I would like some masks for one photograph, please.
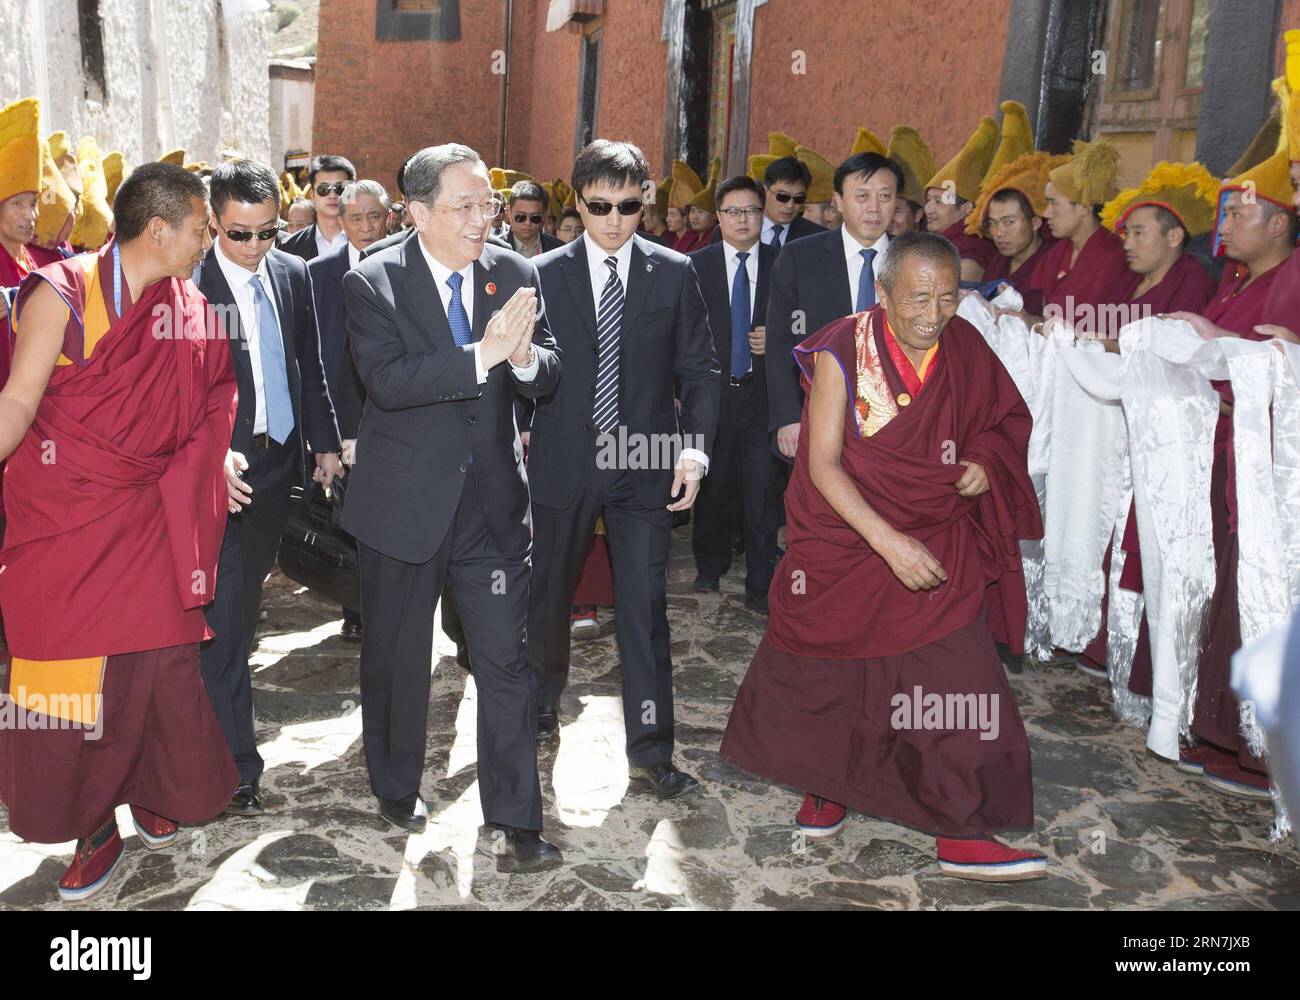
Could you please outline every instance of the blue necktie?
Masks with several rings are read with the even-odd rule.
[[[733,377],[741,377],[751,370],[751,361],[748,337],[751,325],[749,282],[746,264],[748,253],[742,252],[736,254],[738,265],[732,286],[731,301],[731,372]]]
[[[782,237],[783,226],[779,225],[774,225],[773,230],[773,235],[769,245],[775,250],[779,250],[782,245],[781,241]]]
[[[617,271],[618,261],[616,257],[610,255],[604,262],[611,272],[603,289],[597,313],[598,370],[593,411],[593,424],[600,433],[612,432],[619,424],[619,342],[621,330],[621,317],[624,304],[624,291]]]
[[[873,249],[864,249],[859,252],[864,262],[860,276],[858,286],[855,312],[861,312],[871,308],[876,304],[873,264],[877,251]]]
[[[288,383],[283,341],[276,313],[259,274],[255,274],[250,282],[253,292],[258,321],[258,342],[260,348],[268,435],[279,443],[284,443],[292,432],[295,424]]]
[[[451,288],[452,294],[448,309],[447,316],[456,346],[464,347],[472,342],[472,329],[461,296],[461,288],[464,276],[458,272],[454,272],[447,278],[447,284]]]

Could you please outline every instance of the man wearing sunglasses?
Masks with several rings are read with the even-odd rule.
[[[561,240],[545,233],[542,229],[549,206],[549,195],[536,181],[521,180],[512,187],[508,201],[507,220],[509,224],[508,240],[515,251],[526,258],[531,258],[563,245]]]
[[[281,240],[279,248],[309,261],[344,247],[348,241],[341,222],[341,197],[348,184],[356,179],[356,172],[351,162],[345,157],[322,153],[313,160],[309,169],[308,193],[316,210],[316,222]]]
[[[551,328],[564,354],[565,371],[555,391],[539,398],[531,428],[529,477],[534,505],[534,578],[542,584],[531,589],[528,628],[529,659],[539,686],[538,735],[554,735],[570,660],[570,612],[575,588],[597,518],[603,514],[618,603],[616,630],[622,671],[626,750],[633,780],[666,800],[699,786],[692,777],[674,767],[672,667],[666,605],[666,573],[673,514],[694,505],[719,415],[720,371],[700,285],[690,259],[636,235],[643,199],[654,195],[644,154],[631,143],[596,140],[577,154],[571,179],[585,231],[582,237],[539,258],[537,264]],[[680,382],[680,418],[675,405],[674,382]]]
[[[793,155],[776,159],[765,170],[763,180],[764,197],[762,230],[759,241],[777,252],[790,241],[825,231],[824,227],[804,217],[800,211],[806,203],[806,194],[811,181],[811,173],[807,165]],[[719,243],[724,238],[720,227],[714,233],[712,243]]]
[[[202,648],[200,664],[205,686],[239,768],[240,784],[226,811],[234,815],[255,816],[262,812],[259,788],[263,762],[256,745],[248,658],[260,612],[263,583],[275,560],[288,512],[292,485],[310,486],[307,457],[314,453],[315,476],[328,486],[341,471],[339,434],[323,368],[311,283],[306,262],[273,246],[280,228],[278,182],[271,169],[248,160],[233,160],[217,166],[209,182],[215,240],[193,278],[230,339],[238,392],[238,411],[226,463],[229,519],[222,545],[215,597],[205,613],[215,637]]]

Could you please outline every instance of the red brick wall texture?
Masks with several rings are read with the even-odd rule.
[[[750,152],[765,151],[769,130],[786,131],[834,161],[847,153],[858,125],[868,126],[885,139],[892,124],[904,122],[918,128],[942,163],[962,145],[982,114],[995,114],[1009,4],[1003,0],[972,0],[936,29],[933,5],[908,3],[868,4],[860,0],[771,0],[756,10],[750,110]],[[348,155],[362,173],[392,187],[398,163],[416,147],[448,141],[467,142],[495,166],[501,141],[500,112],[502,76],[493,72],[493,54],[504,46],[506,0],[461,0],[461,40],[454,43],[376,41],[374,0],[320,0],[314,136],[317,150]],[[577,115],[580,38],[569,31],[545,32],[547,0],[514,0],[505,165],[545,178],[569,176]],[[654,169],[661,163],[667,49],[661,38],[662,0],[608,0],[601,24],[601,56],[597,133],[639,143]]]

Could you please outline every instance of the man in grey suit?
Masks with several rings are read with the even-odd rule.
[[[424,148],[407,163],[404,180],[416,231],[403,242],[364,259],[343,280],[351,351],[366,394],[341,525],[358,540],[364,630],[360,663],[364,745],[373,789],[386,821],[417,833],[426,826],[427,808],[419,795],[426,739],[434,606],[448,581],[466,634],[478,698],[478,775],[484,820],[504,832],[506,850],[498,855],[498,871],[537,871],[561,864],[560,851],[541,838],[542,812],[536,761],[536,697],[527,662],[525,639],[530,575],[531,525],[528,487],[513,407],[517,393],[531,398],[553,391],[559,379],[559,353],[539,308],[538,276],[532,264],[513,252],[485,245],[490,221],[500,208],[481,157],[461,144]]]

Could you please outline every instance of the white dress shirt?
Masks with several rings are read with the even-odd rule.
[[[253,435],[267,433],[267,423],[259,318],[251,282],[256,275],[260,275],[263,287],[279,322],[282,323],[269,275],[265,254],[260,261],[256,271],[252,272],[229,260],[222,252],[220,242],[214,242],[214,255],[235,299],[252,370],[255,401]]]
[[[349,269],[355,268],[360,260],[360,256],[362,251],[349,241],[347,253],[348,257],[348,263]]]
[[[626,299],[634,240],[630,238],[614,253],[608,252],[595,243],[589,232],[584,232],[582,239],[586,252],[595,311],[598,312],[602,294],[610,273],[604,262],[608,257],[613,256],[617,259],[616,269]],[[705,453],[697,449],[686,448],[681,451],[679,459],[691,459],[699,463],[707,475],[709,460]],[[620,380],[625,376],[620,367]],[[620,330],[620,338],[627,332]]]
[[[771,245],[774,237],[776,224],[768,216],[764,215],[760,237],[760,241],[765,244]],[[784,245],[788,242],[790,234],[790,224],[782,224],[781,241],[781,247],[784,248]]]
[[[436,283],[444,311],[448,316],[453,292],[448,280],[453,272],[430,254],[422,240],[417,237],[417,242]],[[461,286],[461,300],[472,332],[474,323],[474,298],[473,261],[459,272],[463,279]],[[509,361],[511,368],[520,381],[531,381],[540,369],[537,354],[534,350],[532,363],[522,368]],[[488,372],[482,362],[480,342],[473,342],[472,347],[478,384],[487,382]]]
[[[840,229],[842,236],[849,279],[850,300],[856,309],[857,292],[864,263],[859,251],[866,249],[873,249],[877,251],[872,263],[874,278],[878,278],[882,271],[890,240],[885,232],[870,246],[861,244],[853,237],[845,226],[841,225]]]
[[[757,243],[747,251],[748,255],[745,265],[749,291],[749,304],[751,320],[750,329],[763,324],[755,322],[754,312],[757,288],[759,246]],[[738,256],[739,250],[724,239],[723,243],[727,280],[727,302],[731,302],[732,291],[740,263]],[[745,372],[732,372],[734,376],[739,377],[752,370],[752,354],[750,366]]]
[[[324,256],[348,242],[346,232],[341,228],[332,240],[326,238],[317,224],[315,231],[315,240],[319,256]]]

